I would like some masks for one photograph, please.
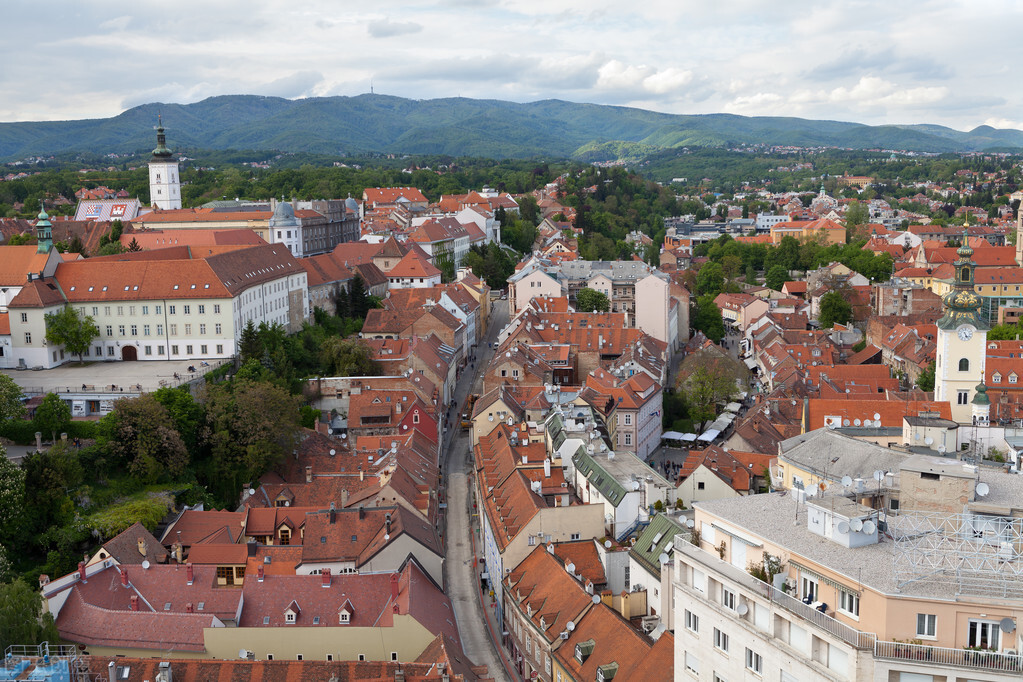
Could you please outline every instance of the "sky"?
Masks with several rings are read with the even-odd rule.
[[[1023,92],[1012,69],[1023,55],[1017,34],[1023,22],[1023,3],[1013,0],[816,0],[587,0],[381,0],[359,3],[334,0],[177,0],[173,2],[107,0],[2,0],[7,39],[0,41],[0,121],[55,120],[111,117],[136,105],[153,102],[189,103],[222,94],[251,94],[295,98],[376,93],[418,99],[460,96],[526,102],[547,99],[628,106],[675,114],[730,113],[754,116],[790,116],[881,124],[933,123],[966,131],[982,124],[1023,129]]]

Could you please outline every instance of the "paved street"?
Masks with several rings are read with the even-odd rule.
[[[446,483],[447,505],[445,520],[446,559],[444,568],[446,592],[453,605],[463,649],[468,657],[476,664],[487,665],[494,680],[510,680],[502,654],[494,644],[494,635],[500,636],[500,623],[495,622],[494,612],[488,604],[486,617],[482,606],[475,548],[475,524],[479,521],[470,517],[469,494],[471,463],[470,441],[468,432],[460,429],[458,422],[467,395],[480,392],[482,372],[489,362],[493,352],[489,346],[508,320],[507,301],[494,301],[494,310],[485,340],[480,343],[476,352],[477,358],[472,370],[464,372],[455,390],[456,408],[447,434],[442,467]]]

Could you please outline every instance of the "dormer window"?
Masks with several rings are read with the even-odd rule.
[[[339,623],[343,625],[350,623],[350,615],[347,611],[343,611],[339,613]]]
[[[285,615],[285,619],[286,623],[290,623],[292,624],[296,622],[296,613],[288,611]]]
[[[995,373],[992,377],[992,383],[1000,383],[1001,381],[1001,376],[999,373]]]
[[[1008,378],[1008,382],[1011,384],[1016,384],[1017,382],[1018,377],[1015,373],[1011,373]]]

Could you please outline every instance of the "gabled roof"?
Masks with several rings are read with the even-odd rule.
[[[579,623],[592,605],[591,596],[576,579],[568,575],[561,560],[549,552],[545,545],[539,545],[504,578],[505,593],[516,603],[524,616],[529,619],[548,643],[559,639],[561,632],[565,632],[570,621]]]
[[[387,273],[388,278],[394,279],[405,278],[439,278],[442,272],[434,266],[426,259],[422,258],[414,252],[410,251],[390,270]]]
[[[167,552],[157,539],[141,524],[141,523],[137,522],[103,544],[102,548],[120,564],[126,565],[135,564],[140,564],[144,561],[148,561],[152,564],[165,562],[167,558]]]
[[[672,635],[665,631],[656,642],[634,628],[612,608],[601,602],[589,610],[568,634],[568,639],[553,653],[558,662],[576,680],[597,680],[597,670],[602,669],[604,674],[602,679],[627,680],[642,680],[646,682],[671,682],[674,678],[675,666]],[[575,654],[577,647],[585,651],[585,659],[581,664]]]

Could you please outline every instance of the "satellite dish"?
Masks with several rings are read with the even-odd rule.
[[[238,654],[238,658],[241,659],[247,659],[248,655],[248,651],[243,648],[239,650]]]
[[[833,422],[829,422],[827,425],[828,429],[833,430],[836,428],[836,424]]]
[[[606,540],[604,543],[604,545],[606,549],[610,549],[612,545],[611,541],[610,540]]]
[[[332,435],[334,431],[333,432],[333,428],[329,427],[328,428],[328,434]]]
[[[744,602],[740,602],[737,607],[737,613],[741,616],[745,616],[749,611],[748,605]]]
[[[858,427],[859,425],[860,427],[861,423],[860,419],[856,418],[858,419],[854,419],[854,425]]]
[[[332,448],[332,449],[329,450],[329,455],[331,456],[335,456],[336,454],[336,450]]]
[[[816,497],[817,493],[817,488],[815,487],[811,487],[806,490],[806,495],[809,497]]]
[[[341,437],[342,439],[346,439],[347,437],[347,433],[342,433]]]
[[[928,437],[925,438],[925,444],[929,445],[933,444],[933,438],[928,436]]]
[[[670,560],[670,558],[668,554],[662,552],[659,556],[659,560],[660,564],[667,564]]]
[[[572,562],[568,562],[565,566],[566,571],[573,574],[575,573],[575,564]]]
[[[880,414],[878,413],[874,413],[873,418],[875,420],[880,420]]]
[[[249,488],[248,491],[247,490],[249,496],[251,496],[255,494],[255,489],[251,488]]]
[[[575,627],[576,627],[574,621],[569,621],[566,625],[566,630],[570,631],[568,632],[574,631]]]
[[[937,449],[939,453],[943,453],[947,450],[944,444],[939,444],[941,445],[938,445]]]
[[[687,519],[686,522],[686,527],[692,529],[695,525],[695,521],[692,519]]]
[[[850,420],[848,419],[844,419],[843,421],[843,425],[847,427],[850,426]]]
[[[1015,622],[1013,618],[1006,617],[1002,619],[999,624],[999,629],[1003,632],[1010,633],[1015,630]]]
[[[148,560],[144,560],[141,565],[143,569],[147,570],[149,569],[151,564]]]
[[[976,494],[982,497],[985,496],[989,493],[989,488],[988,484],[982,482],[982,483],[977,484],[976,489]]]
[[[591,600],[593,604],[599,604],[601,600],[601,599],[600,595],[594,594]]]
[[[874,521],[868,520],[863,522],[863,526],[862,530],[864,534],[869,535],[873,535],[876,531],[876,525]]]
[[[840,521],[837,525],[837,529],[839,533],[846,534],[849,532],[850,528],[849,523],[845,521]]]
[[[841,482],[841,483],[844,487],[848,487],[852,485],[852,478],[847,475],[842,477]]]
[[[863,520],[859,519],[855,519],[851,521],[850,525],[853,531],[859,532],[864,529],[864,524]]]
[[[883,480],[884,476],[884,472],[880,470],[875,470],[873,473],[873,477],[875,481],[880,482]]]

